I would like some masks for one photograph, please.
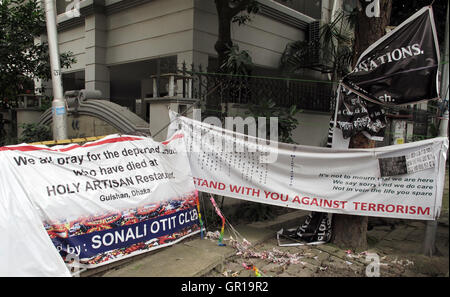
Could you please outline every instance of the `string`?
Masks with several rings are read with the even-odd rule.
[[[208,220],[207,222],[208,218],[208,215],[206,215],[206,211],[204,197],[202,192],[200,193],[201,195],[202,202],[203,208],[203,212],[205,215],[205,229],[207,232]]]
[[[289,81],[299,82],[312,83],[337,84],[341,83],[339,82],[341,81],[323,80],[306,79],[290,78],[286,77],[266,76],[245,75],[239,74],[221,73],[211,72],[207,72],[191,71],[188,73],[192,74],[207,75],[227,76],[234,77],[243,77],[247,78],[264,79],[276,80]],[[438,64],[440,65],[444,65],[450,62],[448,61],[442,61]]]
[[[243,238],[235,228],[229,222],[222,213],[218,207],[214,198],[210,193],[210,200],[214,207],[216,211],[216,212],[222,220],[222,225],[220,234],[219,239],[219,243],[218,241],[219,246],[225,246],[225,244],[223,244],[223,238],[224,234],[225,222],[229,226],[231,230],[236,236],[238,235],[242,237]],[[247,265],[244,263],[242,263],[243,267],[247,270],[253,270],[255,274],[256,277],[262,277],[263,275],[255,265]]]
[[[203,228],[203,222],[201,214],[200,207],[199,195],[198,190],[196,190],[197,200],[197,204],[198,216],[200,225],[201,235],[201,239],[205,238],[204,237]]]
[[[217,205],[215,199],[214,201],[214,197],[211,195],[210,196],[210,200],[214,207],[217,214],[221,219],[222,220],[222,224],[219,238],[218,243],[219,246],[225,246],[225,244],[223,242],[224,231],[225,225],[225,219]]]

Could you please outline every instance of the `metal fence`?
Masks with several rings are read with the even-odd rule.
[[[183,76],[190,76],[192,81],[192,97],[203,99],[208,106],[217,106],[222,103],[257,104],[263,100],[268,99],[272,100],[278,107],[284,107],[288,108],[295,104],[300,109],[313,111],[326,112],[330,112],[332,107],[333,91],[333,83],[326,81],[317,81],[285,78],[279,77],[271,77],[244,75],[236,75],[220,73],[212,73],[204,71],[200,67],[196,70],[187,70],[184,65],[182,71]]]
[[[333,89],[333,82],[312,80],[294,79],[279,77],[271,77],[244,75],[235,75],[220,73],[213,73],[203,70],[201,66],[196,70],[192,65],[189,71],[184,63],[182,69],[178,71],[183,73],[182,77],[190,78],[183,84],[183,97],[192,97],[202,99],[206,109],[204,116],[215,115],[214,110],[220,113],[219,108],[221,103],[255,104],[269,98],[279,107],[284,107],[288,108],[295,104],[298,108],[306,111],[325,112],[331,115],[335,108],[335,93]],[[414,136],[412,140],[415,141],[435,136],[430,130],[431,126],[436,125],[437,113],[433,102],[428,104],[428,110],[422,110],[415,108],[385,108],[389,119],[401,118],[414,124]],[[388,140],[390,131],[388,126],[387,132]],[[184,86],[190,84],[190,88]],[[190,94],[186,95],[188,89]]]

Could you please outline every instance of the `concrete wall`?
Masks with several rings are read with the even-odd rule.
[[[194,100],[174,98],[166,97],[167,98],[149,99],[144,101],[149,103],[150,120],[149,122],[150,126],[150,131],[152,138],[156,141],[163,141],[167,139],[168,125],[170,124],[169,113],[169,109],[176,112],[181,113],[185,110],[192,104],[193,104]],[[192,118],[192,114],[193,110],[191,108],[184,116]],[[183,107],[183,110],[180,108]]]
[[[86,89],[96,89],[101,90],[104,98],[109,98],[111,86],[110,70],[111,66],[140,61],[145,61],[161,57],[175,56],[179,53],[193,52],[193,0],[156,0],[138,6],[125,9],[108,15],[96,13],[84,17],[84,23],[60,32],[58,38],[60,52],[72,52],[77,61],[70,69],[63,69],[64,74],[81,70],[85,70],[85,81]],[[113,2],[107,0],[106,5]],[[122,73],[125,78],[127,73]]]
[[[92,63],[92,55],[96,61],[100,60],[107,66],[137,61],[141,61],[164,56],[179,55],[178,62],[197,63],[207,63],[207,55],[216,56],[214,45],[217,39],[218,24],[216,9],[213,1],[197,0],[157,0],[119,11],[105,16],[103,20],[94,20],[100,18],[98,14],[86,17],[85,24],[60,32],[59,36],[60,52],[72,51],[78,62],[65,72],[69,72],[81,70]],[[244,26],[232,25],[232,38],[239,45],[241,50],[248,50],[252,56],[254,63],[259,66],[278,68],[279,59],[287,43],[305,38],[305,32],[299,29],[261,15],[254,15],[251,22]],[[89,51],[95,42],[97,48],[93,51]],[[88,71],[85,77],[90,77]]]
[[[303,111],[296,116],[299,122],[299,124],[293,132],[293,140],[297,143],[302,145],[313,146],[325,146],[327,139],[328,135],[329,123],[331,116],[331,114],[306,111]]]
[[[299,123],[296,129],[292,133],[292,138],[296,144],[311,146],[325,146],[328,135],[329,123],[331,114],[311,111],[304,111],[297,114],[295,118],[297,119]],[[238,116],[244,118],[244,119],[249,116],[245,113],[249,110],[246,105],[240,104],[228,103],[228,116]],[[225,109],[225,106],[221,107]]]
[[[23,130],[22,125],[25,124],[30,124],[37,123],[39,119],[43,112],[39,110],[27,109],[16,109],[17,123],[17,137],[20,138],[22,134]]]
[[[69,139],[85,137],[102,136],[118,133],[121,133],[117,129],[113,127],[101,119],[86,115],[82,115],[78,116],[69,115],[67,121],[68,125],[68,131],[67,131]]]
[[[292,133],[292,137],[295,143],[302,145],[322,147],[326,145],[328,135],[329,123],[331,114],[308,111],[304,111],[297,114],[296,117],[299,123],[297,127]],[[150,130],[152,135],[155,135],[155,133],[160,132],[160,134],[155,137],[155,140],[162,141],[166,139],[167,131],[166,127],[169,122],[168,110],[170,105],[170,110],[178,111],[179,104],[183,104],[188,106],[193,102],[185,101],[181,102],[181,101],[168,98],[156,99],[151,99],[147,101],[150,102]],[[245,118],[249,116],[245,113],[249,110],[245,105],[229,103],[228,106],[228,116],[235,117],[240,117]],[[190,117],[192,116],[192,110],[185,116]],[[221,108],[225,109],[225,103]]]
[[[85,115],[77,116],[69,115],[67,120],[68,134],[69,139],[82,137],[103,136],[117,133],[121,133],[117,129],[113,127],[101,119],[90,116]],[[21,127],[22,124],[26,124],[37,123],[39,119],[43,112],[38,110],[24,109],[17,109],[17,134],[19,139],[23,130]]]
[[[193,30],[193,0],[156,0],[145,4],[130,8],[105,16],[104,24],[91,21],[92,15],[86,17],[85,24],[59,32],[58,36],[59,48],[61,52],[72,51],[77,59],[77,63],[73,65],[71,69],[63,72],[70,72],[84,69],[87,61],[86,52],[86,47],[95,42],[107,49],[104,58],[107,65],[119,64],[150,59],[161,56],[168,56],[177,53],[192,50]],[[88,36],[87,32],[97,28],[101,26],[100,31],[104,31],[104,36],[100,34]],[[88,53],[98,59],[104,54],[97,52]],[[98,13],[93,15],[98,17]]]
[[[173,62],[180,69],[183,62],[207,67],[209,58],[217,56],[214,46],[217,39],[218,23],[214,1],[206,0],[154,0],[135,6],[124,6],[117,10],[112,10],[105,14],[95,10],[77,20],[75,27],[65,27],[59,34],[59,42],[60,52],[72,52],[77,61],[70,69],[62,70],[66,73],[84,70],[85,88],[89,90],[101,90],[104,99],[110,99],[133,110],[135,99],[146,96],[152,88],[148,73],[156,74],[156,59],[175,57]],[[248,50],[255,64],[260,67],[274,69],[278,68],[280,58],[287,44],[305,38],[305,32],[296,27],[262,15],[254,15],[251,22],[244,26],[232,25],[232,38],[239,45],[241,50]],[[260,0],[296,17],[302,15],[288,9],[273,1]],[[126,1],[110,0],[105,2],[107,12],[109,6]],[[66,19],[64,14],[57,18],[62,22]],[[81,4],[85,6],[93,1],[86,1]],[[305,16],[306,22],[311,20]],[[139,77],[139,73],[146,73]]]
[[[85,26],[79,26],[69,30],[58,33],[58,39],[59,49],[60,53],[69,52],[69,51],[73,53],[75,59],[77,60],[75,64],[72,64],[70,69],[63,69],[63,73],[74,72],[84,70],[86,64],[85,57],[86,50],[85,37]]]
[[[260,15],[254,15],[251,22],[245,25],[239,26],[236,24],[232,24],[232,38],[239,46],[240,50],[247,50],[250,54],[255,64],[259,66],[274,68],[278,67],[280,58],[284,50],[287,43],[305,39],[305,32],[296,28],[276,21],[270,18]],[[207,55],[216,56],[214,45],[217,40],[218,30],[218,21],[216,9],[213,1],[195,0],[194,27],[194,51],[201,54]]]
[[[106,48],[107,46],[106,62],[108,65],[149,59],[162,56],[167,56],[192,50],[193,46],[193,29],[194,23],[193,0],[158,0],[134,7],[108,16],[106,20]]]

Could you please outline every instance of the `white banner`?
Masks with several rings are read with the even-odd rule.
[[[112,135],[101,140],[81,146],[71,145],[54,147],[22,145],[0,148],[1,183],[0,202],[0,219],[9,223],[0,227],[0,258],[1,274],[5,273],[4,269],[14,269],[14,265],[22,263],[20,251],[27,249],[40,251],[34,256],[44,259],[46,255],[53,255],[57,250],[64,259],[70,254],[71,259],[77,258],[83,267],[91,268],[172,244],[199,231],[197,207],[197,193],[192,180],[183,137],[176,136],[170,141],[159,143],[144,137]],[[21,201],[33,207],[24,208],[23,213],[30,222],[28,210],[34,209],[35,217],[40,218],[40,227],[47,233],[54,245],[53,250],[40,247],[31,239],[42,232],[31,229],[29,237],[21,233],[17,234],[15,226],[20,223]],[[2,250],[5,238],[9,240],[8,245],[18,249],[8,249],[6,253]],[[40,230],[33,219],[34,229]],[[11,214],[10,208],[17,210]]]
[[[4,154],[0,152],[0,250],[0,277],[13,277],[17,276],[26,277],[54,277],[58,276],[63,277],[69,277],[70,273],[61,257],[58,253],[44,228],[40,217],[33,205],[26,195],[18,194],[15,189],[19,192],[23,193],[22,186],[17,179],[11,178],[11,172],[5,169],[7,162]]]
[[[236,133],[183,117],[179,117],[179,123],[185,136],[191,168],[197,189],[201,191],[256,202],[312,211],[368,216],[428,220],[433,220],[439,216],[442,200],[444,181],[446,152],[448,148],[448,138],[438,138],[412,143],[373,149],[362,149],[342,150],[275,143],[268,144],[260,139]],[[270,162],[266,163],[260,162],[261,158]]]

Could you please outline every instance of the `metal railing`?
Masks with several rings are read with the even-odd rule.
[[[201,98],[205,100],[206,105],[215,106],[221,103],[256,104],[265,99],[270,99],[279,107],[284,107],[288,108],[295,104],[300,109],[312,111],[327,112],[331,112],[333,97],[333,83],[329,81],[318,81],[286,78],[284,77],[271,77],[244,75],[237,75],[221,73],[213,73],[205,71],[201,68],[189,70],[183,65],[181,72],[183,77],[190,76],[191,85],[190,90],[192,97],[197,98]]]

